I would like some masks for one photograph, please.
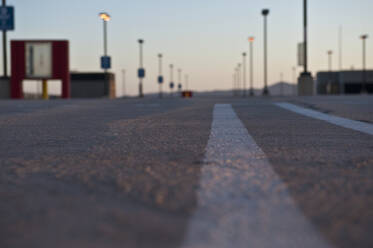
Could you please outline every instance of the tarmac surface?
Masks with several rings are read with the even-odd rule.
[[[236,188],[219,187],[227,197],[223,204],[217,202],[205,215],[228,212],[241,202],[233,192],[235,188],[249,205],[262,199],[261,194],[268,196],[282,196],[285,190],[292,207],[298,211],[329,247],[373,247],[373,136],[301,115],[278,107],[274,103],[287,102],[322,112],[370,124],[373,123],[373,96],[338,96],[332,97],[306,97],[238,98],[220,97],[198,98],[186,100],[175,98],[153,99],[84,100],[24,101],[0,101],[0,247],[10,248],[37,247],[145,247],[187,247],[196,247],[189,239],[193,220],[201,208],[201,194],[207,166],[206,155],[211,139],[214,108],[219,104],[230,104],[250,137],[261,151],[274,175],[260,175],[261,169],[251,171],[249,157],[238,163],[232,162],[247,178],[232,184]],[[263,232],[284,228],[271,226],[277,218],[267,215],[255,215],[252,208],[239,214],[241,220],[253,215],[257,218],[255,223],[268,223],[260,228]],[[223,165],[210,180],[208,185],[224,182],[230,175]],[[270,210],[280,216],[285,214],[281,200],[270,200]],[[238,243],[231,246],[225,244],[219,247],[275,247],[267,245]],[[216,157],[229,160],[223,149]],[[259,232],[248,228],[247,238]],[[214,193],[210,202],[218,198],[220,194]],[[230,152],[235,151],[235,142],[231,144]],[[226,142],[231,137],[239,138],[227,133]],[[292,239],[292,235],[286,235],[286,239]]]

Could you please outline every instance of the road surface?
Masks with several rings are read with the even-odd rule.
[[[0,247],[8,248],[117,247],[185,248],[256,247],[357,247],[364,248],[373,247],[373,137],[373,97],[288,97],[256,98],[202,97],[189,100],[174,98],[154,99],[39,101],[0,101]]]

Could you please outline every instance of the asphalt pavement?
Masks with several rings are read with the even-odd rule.
[[[145,247],[182,247],[310,247],[315,244],[319,247],[373,247],[373,136],[368,134],[299,114],[279,107],[276,103],[287,103],[328,114],[373,125],[373,96],[334,96],[330,97],[278,97],[262,98],[200,97],[192,99],[164,98],[101,100],[0,101],[0,248],[61,247]]]

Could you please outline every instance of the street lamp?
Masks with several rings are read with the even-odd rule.
[[[242,64],[238,63],[237,68],[237,93],[238,97],[240,95],[241,83],[241,65]]]
[[[143,67],[143,48],[144,40],[140,39],[138,40],[139,46],[139,53],[140,51],[139,58],[139,67],[138,71],[139,83],[139,96],[140,98],[144,97],[143,90],[143,80],[145,77],[145,69]]]
[[[111,18],[109,14],[105,12],[101,12],[100,14],[99,12],[99,16],[103,21],[103,31],[104,49],[104,55],[105,56],[101,57],[101,66],[104,70],[106,74],[108,68],[109,70],[111,66],[111,61],[107,51],[108,50],[107,45],[107,22],[111,20]]]
[[[330,50],[327,52],[328,56],[328,80],[327,89],[327,93],[332,93],[332,58],[333,52],[334,51]]]
[[[268,94],[269,96],[268,85],[268,78],[267,59],[267,17],[269,14],[269,9],[263,9],[262,12],[262,14],[264,18],[264,84],[263,95],[267,96]]]
[[[249,37],[250,49],[250,96],[254,96],[253,77],[253,45],[255,38],[253,37]]]
[[[237,96],[238,90],[238,67],[235,68],[234,77],[235,75],[234,82],[234,96]]]
[[[362,39],[363,45],[363,63],[362,80],[362,86],[361,93],[364,94],[368,92],[367,89],[367,85],[366,68],[366,40],[368,39],[368,35],[366,34],[363,35],[359,37]]]
[[[312,77],[311,73],[308,72],[308,52],[307,54],[308,48],[308,26],[307,5],[307,0],[304,0],[303,3],[304,20],[303,25],[304,37],[303,50],[304,60],[303,62],[304,70],[301,74],[299,78],[298,87],[298,95],[302,95],[304,96],[309,95],[313,95],[314,93],[314,81]]]
[[[284,96],[284,83],[283,78],[283,74],[281,71],[280,76],[280,95],[283,96]]]
[[[235,89],[236,77],[236,73],[234,72],[232,76],[232,95],[235,96]]]
[[[122,69],[122,80],[123,80],[122,85],[123,99],[126,95],[126,70],[124,69]]]
[[[295,65],[293,68],[292,66],[293,80],[294,85],[293,88],[293,94],[295,97],[296,93],[297,86],[296,77],[296,69],[297,69]]]
[[[179,94],[181,92],[182,88],[182,70],[180,69],[178,69],[178,88]]]
[[[173,94],[173,89],[175,85],[174,83],[173,74],[174,65],[172,64],[170,64],[170,83],[169,85],[170,89],[170,93],[172,97]]]
[[[3,30],[3,36],[2,34],[3,42],[3,77],[6,78],[8,77],[8,68],[7,53],[8,55],[7,48],[7,30]],[[6,0],[2,0],[2,7],[6,7]]]
[[[164,80],[162,73],[162,60],[163,56],[162,54],[158,54],[159,64],[159,75],[158,79],[159,89],[159,97],[161,98],[163,97],[162,88],[162,87]]]
[[[246,82],[246,57],[247,55],[245,51],[242,55],[243,57],[243,97],[246,97],[246,89],[247,91]]]

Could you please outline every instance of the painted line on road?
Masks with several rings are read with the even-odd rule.
[[[184,243],[181,247],[186,248],[226,248],[230,247],[241,248],[255,247],[266,248],[312,248],[316,247],[321,248],[331,247],[308,221],[298,208],[289,194],[286,185],[273,170],[264,153],[257,145],[237,116],[231,105],[227,104],[218,104],[214,107],[212,128],[205,155],[204,165],[201,170],[200,185],[197,195],[198,205],[190,220]]]
[[[293,104],[287,103],[275,103],[275,105],[290,111],[309,117],[316,119],[325,121],[332,124],[357,131],[367,134],[373,135],[373,125],[371,124],[339,117],[323,113],[309,109],[297,106]]]

